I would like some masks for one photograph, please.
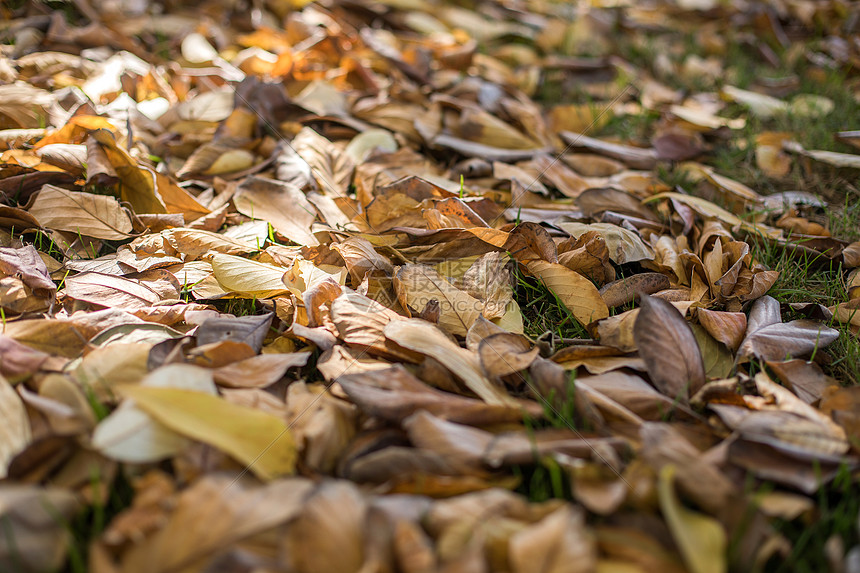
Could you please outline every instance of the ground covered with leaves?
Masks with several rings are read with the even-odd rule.
[[[554,1],[270,0],[257,1],[11,0],[0,7],[0,536],[0,571],[187,572],[628,572],[819,571],[860,572],[858,469],[860,465],[860,190],[860,91],[857,5],[839,1]]]

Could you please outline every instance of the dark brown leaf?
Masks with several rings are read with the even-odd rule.
[[[683,403],[705,383],[705,374],[702,359],[697,342],[689,325],[679,311],[668,302],[649,296],[641,298],[641,310],[636,318],[633,333],[640,355],[645,361],[651,380],[658,389],[669,397],[680,399]]]

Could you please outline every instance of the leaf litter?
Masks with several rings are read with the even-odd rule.
[[[793,90],[797,77],[763,78],[748,89],[734,86],[718,56],[740,43],[772,63],[805,57],[812,77],[856,62],[856,46],[834,32],[854,25],[830,3],[795,2],[779,10],[760,2],[593,3],[577,7],[553,2],[434,4],[383,1],[160,4],[79,0],[61,12],[32,1],[4,4],[0,58],[0,407],[0,512],[5,524],[0,561],[19,571],[512,571],[719,571],[754,569],[786,560],[793,549],[776,522],[814,516],[812,494],[860,466],[860,395],[824,371],[838,357],[826,347],[860,330],[860,245],[834,236],[815,214],[828,203],[802,190],[770,195],[720,173],[712,154],[750,125],[836,113],[832,99]],[[786,306],[768,294],[781,274],[758,259],[768,248],[840,264],[848,297]],[[802,146],[791,132],[760,130],[752,142],[755,164],[766,177],[779,182],[795,169],[856,169],[859,155]],[[827,554],[836,570],[854,570],[860,549],[834,537]],[[656,119],[650,137],[605,135],[605,127],[640,117]],[[706,51],[685,56],[671,30],[689,30],[693,21]],[[620,33],[638,50],[656,49],[649,65],[627,61],[613,44]],[[835,31],[826,39],[803,44],[785,33],[809,34],[824,22]],[[850,149],[860,138],[851,126],[834,135]],[[93,528],[84,543],[72,524]]]

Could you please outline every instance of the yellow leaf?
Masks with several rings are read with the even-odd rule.
[[[20,397],[7,380],[0,375],[0,415],[2,415],[3,423],[0,427],[0,478],[6,478],[9,462],[32,441],[31,429],[25,406]]]
[[[136,213],[166,213],[167,209],[155,192],[155,179],[153,174],[140,167],[135,159],[124,149],[117,144],[115,137],[111,132],[105,129],[98,129],[89,133],[103,148],[108,160],[121,180],[120,193],[120,200],[130,204]]]
[[[221,154],[203,173],[207,175],[215,175],[235,172],[250,168],[254,164],[255,158],[254,154],[244,149],[231,149]]]
[[[211,261],[215,278],[223,288],[258,298],[267,298],[291,291],[284,282],[283,278],[287,270],[270,264],[262,263],[236,256],[223,254],[215,254]],[[301,295],[301,291],[297,290],[294,294]]]
[[[512,299],[507,304],[504,315],[491,321],[508,331],[513,333],[520,334],[524,334],[524,327],[523,318],[520,307],[516,301]]]
[[[482,302],[453,286],[429,266],[408,264],[400,268],[395,277],[394,286],[402,306],[410,305],[416,312],[421,312],[431,300],[438,300],[440,307],[439,326],[450,333],[465,336],[468,330],[481,313],[483,306]]]
[[[121,389],[123,394],[134,399],[136,405],[162,424],[180,434],[210,445],[228,454],[245,465],[261,479],[270,479],[294,472],[296,457],[296,449],[292,434],[284,421],[275,416],[253,409],[231,403],[221,398],[204,393],[173,388],[163,388],[139,386],[126,386]]]
[[[726,555],[727,543],[725,531],[718,521],[708,516],[685,508],[678,499],[675,493],[673,484],[675,469],[673,465],[665,465],[660,472],[658,490],[660,504],[663,515],[688,568],[693,573],[721,573],[727,571]]]
[[[586,278],[562,265],[541,260],[534,260],[527,263],[527,267],[530,273],[537,277],[552,291],[579,322],[585,325],[609,316],[608,309],[594,284]]]

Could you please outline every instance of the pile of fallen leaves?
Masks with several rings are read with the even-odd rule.
[[[85,567],[75,522],[96,529],[85,556],[91,571],[512,572],[745,571],[791,551],[771,522],[813,513],[812,493],[860,463],[860,394],[821,371],[839,321],[858,333],[860,316],[860,251],[805,216],[822,201],[800,190],[767,197],[697,161],[754,115],[832,113],[832,101],[805,94],[786,99],[724,85],[720,91],[686,94],[610,55],[613,38],[693,18],[702,25],[702,42],[722,43],[731,26],[766,56],[789,22],[796,29],[844,22],[838,3],[735,4],[702,0],[650,5],[631,3],[476,2],[474,6],[403,1],[164,3],[75,0],[64,13],[34,2],[5,7],[0,75],[0,413],[0,570],[34,571]],[[779,276],[753,257],[757,244],[842,263],[852,300],[829,308],[809,303],[785,308],[766,294]],[[761,170],[776,178],[795,160],[858,167],[858,156],[802,148],[787,134],[765,134],[754,149]],[[581,327],[579,336],[525,336],[522,285],[547,290]],[[644,112],[662,117],[651,141],[634,143],[588,136],[610,116]],[[836,66],[858,62],[858,45],[835,36],[801,56]],[[552,78],[591,95],[594,104],[536,103],[535,94]],[[713,61],[701,58],[678,65],[665,57],[654,69],[700,79],[714,73]],[[672,163],[691,184],[673,189],[660,180],[660,167]],[[833,543],[834,564],[859,551]],[[554,499],[539,502],[535,489],[542,479]],[[724,113],[730,104],[749,110],[737,118]],[[782,322],[783,310],[805,318]]]

